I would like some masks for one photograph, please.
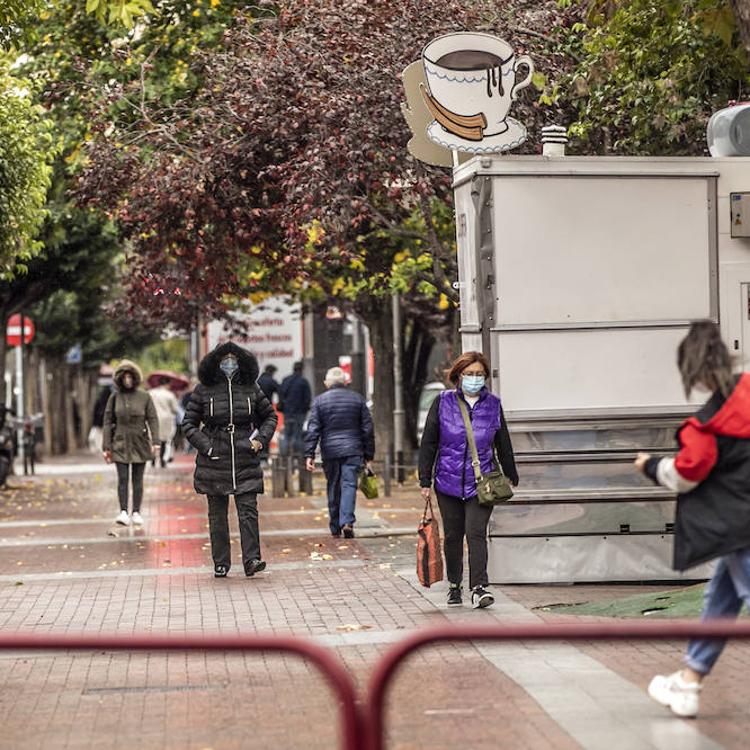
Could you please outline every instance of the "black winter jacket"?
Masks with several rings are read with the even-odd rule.
[[[674,569],[683,570],[726,554],[750,547],[750,374],[745,373],[739,377],[731,394],[726,399],[718,392],[692,417],[685,421],[676,434],[680,449],[674,458],[651,458],[644,467],[648,477],[678,493],[674,548]]]
[[[306,378],[297,372],[283,379],[278,391],[279,395],[279,410],[288,416],[306,415],[309,410],[312,397],[310,385]]]
[[[199,383],[190,398],[182,424],[186,438],[198,451],[194,480],[195,490],[200,494],[223,495],[263,492],[263,474],[258,455],[251,449],[250,438],[256,427],[259,433],[257,438],[266,448],[274,435],[277,419],[273,407],[257,385],[258,365],[254,356],[230,341],[216,348],[205,357],[199,367]],[[219,368],[220,360],[228,354],[236,354],[240,368],[230,381]]]
[[[373,460],[375,450],[375,444],[373,424],[370,412],[362,396],[343,385],[334,385],[324,393],[317,397],[313,403],[305,440],[305,456],[313,458],[319,441],[323,461],[353,456],[362,456],[367,461]]]

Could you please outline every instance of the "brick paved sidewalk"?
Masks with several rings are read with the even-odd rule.
[[[140,530],[113,527],[115,483],[112,469],[89,462],[48,465],[48,472],[30,480],[11,479],[18,489],[0,492],[0,624],[5,631],[92,633],[289,633],[312,638],[334,649],[362,687],[377,656],[410,629],[461,619],[503,617],[503,612],[450,611],[443,607],[444,591],[423,592],[408,578],[414,562],[414,530],[421,511],[415,490],[405,489],[392,498],[358,502],[358,539],[330,538],[323,494],[284,500],[261,497],[261,530],[268,571],[250,580],[242,575],[236,525],[232,520],[234,566],[227,580],[213,579],[204,500],[191,491],[189,460],[180,460],[174,469],[146,471],[145,527]],[[294,657],[243,655],[0,653],[0,748],[326,748],[336,748],[336,707],[329,691],[314,669]],[[389,699],[390,748],[574,748],[586,745],[516,673],[500,666],[505,653],[450,643],[415,654],[396,679]],[[695,747],[709,747],[707,736],[730,748],[743,748],[748,716],[735,687],[749,656],[747,648],[732,645],[706,698],[707,712],[685,735]],[[579,652],[641,688],[654,670],[674,665],[681,646],[641,644],[627,647],[583,646]],[[507,588],[501,593],[523,613],[571,594],[591,595],[579,588]],[[670,738],[680,723],[655,708],[655,730]]]

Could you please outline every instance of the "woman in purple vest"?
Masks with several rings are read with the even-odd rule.
[[[464,536],[468,542],[470,584],[473,608],[484,608],[494,603],[494,598],[487,590],[487,528],[492,508],[478,504],[471,454],[459,405],[459,398],[468,407],[482,472],[487,473],[495,469],[495,454],[499,457],[504,472],[515,487],[519,483],[511,441],[499,399],[486,388],[490,364],[481,352],[466,352],[454,361],[447,377],[455,389],[442,392],[432,405],[428,414],[419,454],[419,476],[422,496],[425,501],[430,497],[433,479],[444,530],[444,549],[449,587],[448,606],[460,606],[462,602],[463,556]]]

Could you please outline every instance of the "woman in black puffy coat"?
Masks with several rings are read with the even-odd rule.
[[[270,442],[275,432],[277,417],[273,408],[257,384],[259,369],[256,357],[232,342],[218,346],[203,359],[199,368],[199,383],[191,396],[182,424],[186,438],[197,450],[194,484],[197,493],[207,495],[210,532],[215,577],[225,577],[231,566],[228,514],[228,495],[234,495],[239,519],[243,565],[247,576],[251,576],[267,567],[261,558],[258,521],[257,495],[263,492],[263,476],[259,454]]]

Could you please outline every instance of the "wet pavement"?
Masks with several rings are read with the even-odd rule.
[[[415,531],[421,512],[417,491],[406,490],[389,500],[359,501],[356,540],[331,538],[319,477],[313,497],[260,498],[262,545],[269,569],[249,580],[242,572],[235,516],[231,509],[234,565],[227,580],[213,579],[204,500],[191,490],[190,457],[181,457],[169,470],[147,469],[144,528],[116,527],[115,471],[86,457],[46,464],[34,479],[11,478],[12,489],[0,492],[0,627],[6,632],[226,634],[287,633],[307,637],[334,649],[362,688],[377,657],[411,629],[448,622],[562,620],[562,616],[543,611],[546,603],[632,594],[632,587],[502,587],[494,610],[446,609],[444,585],[421,590],[414,577]],[[614,644],[477,646],[444,644],[415,654],[399,673],[389,694],[389,748],[418,748],[688,748],[745,747],[749,724],[742,680],[750,665],[750,647],[731,643],[704,698],[705,713],[694,723],[674,719],[643,696],[643,687],[654,672],[676,667],[682,644]],[[330,691],[314,669],[294,656],[219,654],[0,652],[0,748],[317,748],[337,747],[337,709]]]

